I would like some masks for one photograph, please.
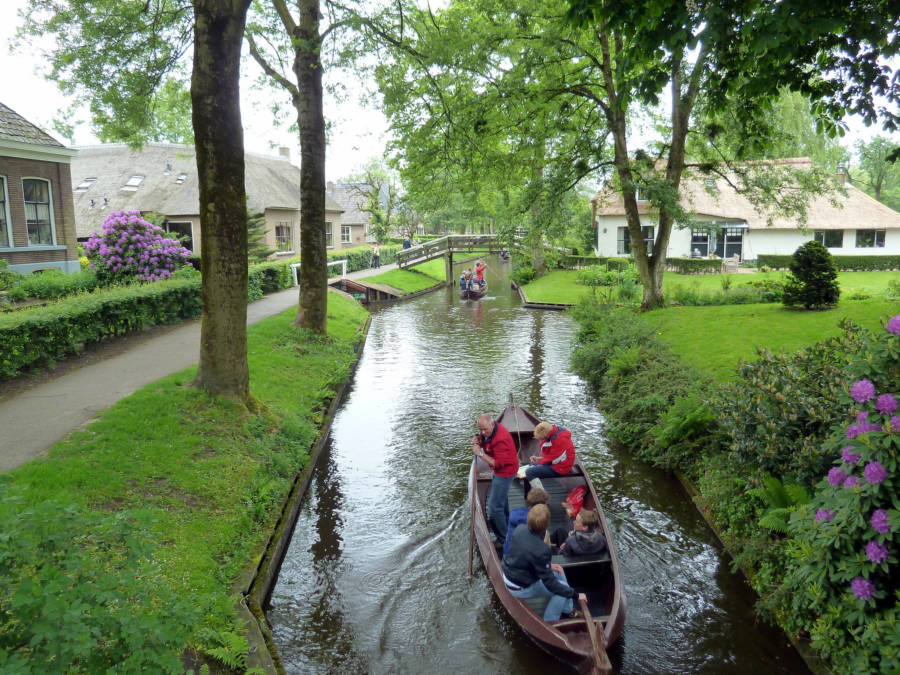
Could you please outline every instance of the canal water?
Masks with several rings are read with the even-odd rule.
[[[729,572],[729,561],[676,480],[606,446],[602,414],[568,364],[576,325],[563,313],[524,309],[508,284],[508,263],[488,260],[489,293],[480,301],[461,301],[453,288],[375,311],[365,347],[350,393],[336,416],[329,441],[317,465],[267,613],[287,673],[470,673],[535,674],[564,672],[563,666],[542,652],[516,627],[496,600],[477,553],[473,580],[466,579],[470,527],[466,480],[472,458],[470,441],[480,412],[500,413],[512,392],[516,401],[542,418],[570,429],[579,455],[591,475],[618,545],[628,609],[624,635],[611,654],[619,673],[803,673],[807,670],[782,633],[755,622],[752,606],[755,598],[741,576]]]

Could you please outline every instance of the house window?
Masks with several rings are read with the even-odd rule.
[[[646,192],[646,188],[639,186],[635,190],[635,197],[636,201],[641,202],[649,201],[649,197]]]
[[[630,235],[627,227],[619,227],[617,235],[617,254],[622,255],[632,254]],[[642,235],[648,255],[652,255],[654,235],[654,226],[641,226]]]
[[[181,222],[179,221],[166,221],[163,225],[164,231],[171,234],[175,234],[184,247],[193,251],[192,224],[188,221]]]
[[[91,186],[98,179],[95,177],[89,177],[91,178],[86,178],[72,191],[78,193],[87,191]]]
[[[347,225],[341,225],[341,244],[347,243],[351,243],[351,226]]]
[[[709,241],[710,237],[709,232],[701,230],[697,230],[691,229],[691,257],[706,258],[709,254]]]
[[[51,206],[51,191],[49,181],[43,179],[25,178],[23,182],[23,189],[25,205],[26,226],[29,245],[53,245],[53,212]]]
[[[292,228],[292,222],[286,221],[282,221],[277,224],[275,228],[276,246],[276,251],[281,252],[288,252],[293,251]]]
[[[8,211],[8,194],[6,178],[0,175],[0,248],[11,247],[11,234],[9,229],[10,219]]]
[[[326,244],[326,248],[333,248],[334,244],[333,243],[333,228],[331,222],[325,222]]]
[[[814,240],[822,244],[827,248],[843,248],[843,230],[819,230],[814,232]]]
[[[856,248],[869,248],[876,247],[880,248],[885,246],[885,230],[877,230],[872,229],[868,230],[856,230]]]

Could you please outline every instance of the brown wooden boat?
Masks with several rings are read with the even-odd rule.
[[[586,617],[548,622],[542,618],[548,598],[518,599],[510,593],[504,582],[498,553],[493,544],[486,517],[486,501],[493,473],[484,459],[475,457],[469,477],[469,494],[472,499],[473,536],[496,594],[512,618],[543,649],[572,666],[580,673],[606,673],[612,670],[605,650],[616,641],[624,626],[626,604],[615,545],[606,518],[589,477],[580,462],[576,462],[569,475],[541,480],[542,487],[551,495],[551,532],[561,526],[571,531],[572,523],[562,505],[570,491],[581,484],[586,487],[583,509],[596,509],[608,546],[608,551],[600,555],[571,557],[554,554],[552,562],[562,565],[569,583],[579,593],[585,593],[588,603],[580,606]],[[532,434],[539,420],[528,411],[515,404],[510,395],[510,403],[497,419],[511,434],[517,446],[520,465],[527,464],[530,456],[539,454],[539,443]],[[525,479],[515,479],[510,489],[509,504],[511,510],[525,504]]]
[[[480,299],[487,293],[487,283],[478,284],[476,283],[472,289],[460,289],[460,295],[461,299]]]

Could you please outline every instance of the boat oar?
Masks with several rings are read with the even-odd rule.
[[[475,528],[475,501],[477,498],[477,475],[476,458],[473,457],[473,461],[470,472],[471,490],[471,506],[470,531],[468,565],[468,578],[472,578],[473,570],[474,534]]]
[[[608,657],[605,646],[605,634],[602,630],[598,632],[597,627],[592,617],[584,594],[579,594],[578,598],[591,642],[594,664],[593,673],[597,675],[610,675],[612,672],[612,665]]]

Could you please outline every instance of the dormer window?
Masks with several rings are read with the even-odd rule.
[[[80,183],[76,187],[73,192],[78,193],[87,191],[91,186],[98,179],[95,177],[89,177],[91,178],[86,178]]]
[[[717,186],[716,181],[714,178],[706,178],[705,181],[705,185],[707,189],[713,190],[717,190]]]
[[[127,191],[137,191],[138,188],[143,181],[145,177],[144,175],[133,175],[125,184],[120,190]]]
[[[183,173],[180,173],[176,179],[176,184],[183,184],[187,178],[187,174],[182,172]]]

